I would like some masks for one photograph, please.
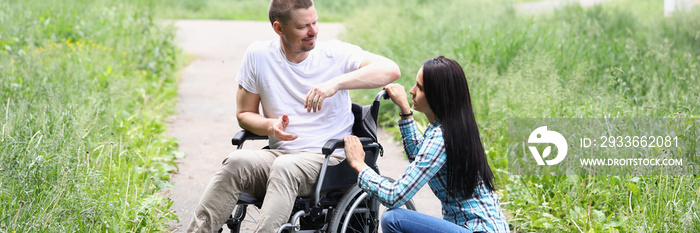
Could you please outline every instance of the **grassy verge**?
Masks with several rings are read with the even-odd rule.
[[[399,81],[408,89],[413,85],[416,72],[424,60],[440,55],[457,59],[465,67],[484,144],[491,166],[495,171],[503,206],[507,213],[512,229],[519,232],[695,232],[700,231],[700,176],[514,176],[507,171],[508,118],[595,118],[610,117],[633,118],[664,118],[669,117],[696,118],[700,113],[700,36],[700,8],[688,14],[669,18],[662,18],[663,1],[618,1],[598,7],[583,9],[575,7],[544,15],[520,15],[510,6],[509,1],[394,1],[388,0],[361,11],[348,18],[346,40],[359,45],[368,50],[385,55],[399,63],[403,76]],[[380,112],[385,125],[393,127],[398,111],[387,103]],[[365,101],[373,96],[374,90],[353,92],[354,101]]]
[[[165,186],[176,143],[165,135],[165,117],[174,110],[176,91],[175,80],[179,54],[173,42],[174,30],[157,28],[153,20],[153,6],[146,4],[124,4],[105,1],[0,1],[0,197],[0,232],[150,232],[166,230],[164,222],[175,217],[168,209],[171,202],[156,192]]]
[[[158,7],[158,17],[168,19],[216,19],[239,20],[247,20],[268,21],[267,12],[269,1],[251,0],[201,0],[197,1],[183,0],[153,0]],[[351,14],[354,10],[363,9],[363,7],[368,5],[373,1],[365,0],[354,0],[352,1],[315,1],[315,6],[318,10],[319,18],[324,22],[337,22],[342,21]]]

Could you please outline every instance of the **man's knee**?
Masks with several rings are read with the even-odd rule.
[[[242,175],[243,174],[250,174],[257,164],[261,163],[258,156],[255,156],[255,152],[248,150],[236,150],[227,156],[222,163],[222,167],[220,171],[228,172],[229,173]]]
[[[270,175],[270,182],[282,182],[290,184],[301,185],[308,183],[315,183],[316,179],[318,176],[318,169],[314,168],[301,159],[294,156],[280,156],[275,160],[271,166]]]
[[[230,165],[241,166],[249,166],[253,164],[257,160],[255,156],[250,156],[254,154],[254,152],[250,150],[236,150],[232,152],[222,161],[222,165],[226,166]]]
[[[300,170],[298,165],[297,164],[298,161],[294,158],[290,156],[281,156],[277,158],[276,158],[271,167],[271,173],[274,174],[282,175],[286,177],[289,176],[296,176],[295,174]]]

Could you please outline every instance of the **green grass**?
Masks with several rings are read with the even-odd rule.
[[[540,2],[543,0],[516,0],[513,2],[518,3],[529,3],[536,2]],[[551,1],[553,0],[549,0],[547,1]]]
[[[165,222],[176,217],[168,209],[172,202],[157,192],[165,186],[172,166],[176,142],[164,134],[166,117],[173,112],[176,95],[176,70],[180,55],[174,44],[174,29],[157,27],[153,19],[153,6],[139,3],[123,4],[104,1],[0,1],[0,232],[153,232],[167,229]]]
[[[217,19],[240,20],[247,20],[268,21],[267,9],[270,1],[252,0],[200,0],[196,1],[186,0],[152,0],[158,7],[157,17],[168,19]],[[336,22],[343,21],[355,10],[361,9],[365,6],[369,5],[372,1],[366,0],[354,0],[350,1],[315,1],[315,7],[317,8],[320,20],[326,22]]]
[[[700,232],[700,177],[691,175],[677,176],[517,176],[509,174],[507,156],[509,118],[664,118],[668,117],[697,118],[700,113],[700,8],[687,14],[669,18],[662,18],[663,1],[618,1],[592,8],[573,7],[542,15],[521,15],[512,8],[509,1],[387,1],[360,11],[347,19],[348,30],[344,39],[370,51],[387,56],[397,62],[402,70],[401,82],[408,90],[415,81],[415,74],[424,60],[440,55],[456,59],[465,69],[485,149],[495,173],[503,207],[506,212],[512,229],[518,232]],[[384,104],[381,110],[383,124],[394,131],[398,110],[390,104]],[[377,90],[353,92],[353,100],[367,102]],[[418,120],[426,123],[425,117]]]

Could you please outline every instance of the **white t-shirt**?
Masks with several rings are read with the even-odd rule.
[[[263,113],[266,118],[278,118],[284,114],[289,114],[290,122],[286,131],[299,136],[295,141],[279,141],[273,135],[269,136],[271,148],[294,151],[304,151],[319,152],[328,139],[342,139],[343,136],[350,135],[354,118],[351,111],[351,102],[348,90],[340,90],[333,96],[325,100],[320,111],[307,113],[304,103],[307,94],[311,87],[341,75],[358,69],[368,53],[357,46],[336,40],[325,42],[317,42],[315,47],[304,61],[298,64],[288,61],[281,52],[279,39],[269,41],[260,41],[252,43],[248,48],[245,54],[236,80],[243,88],[252,93],[260,95]],[[342,150],[336,150],[335,154],[344,154]]]

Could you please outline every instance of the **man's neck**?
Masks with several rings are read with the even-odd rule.
[[[291,62],[296,64],[300,63],[305,60],[308,56],[310,52],[308,51],[295,53],[297,52],[290,52],[291,49],[286,48],[286,46],[282,42],[280,47],[282,53],[286,58],[287,60]]]

